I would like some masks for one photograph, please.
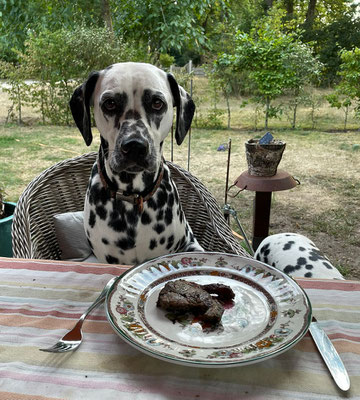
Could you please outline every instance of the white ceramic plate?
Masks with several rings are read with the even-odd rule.
[[[292,278],[274,268],[254,260],[235,255],[216,253],[181,253],[158,258],[131,269],[117,279],[107,295],[106,306],[108,319],[115,331],[130,344],[149,355],[180,364],[204,367],[227,367],[251,364],[274,356],[287,350],[297,343],[305,335],[311,320],[311,305],[305,293]],[[222,317],[220,326],[213,328],[203,326],[190,315],[180,322],[171,320],[171,314],[157,307],[156,303],[160,291],[169,280],[183,279],[200,284],[222,283],[231,287],[235,294],[235,298],[232,304],[228,304]]]

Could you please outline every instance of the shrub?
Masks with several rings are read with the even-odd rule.
[[[21,63],[25,66],[29,76],[35,80],[28,88],[29,104],[41,112],[44,122],[49,122],[53,124],[68,125],[72,124],[72,119],[68,104],[70,98],[75,87],[88,76],[91,71],[101,69],[116,62],[144,59],[144,54],[127,44],[120,38],[116,38],[105,28],[79,26],[71,30],[62,28],[53,32],[46,30],[36,33],[31,33],[25,44],[25,52],[21,57]]]

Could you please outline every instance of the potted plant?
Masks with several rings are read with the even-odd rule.
[[[286,145],[286,143],[280,140],[275,140],[271,134],[268,131],[260,140],[256,139],[251,139],[245,143],[246,154],[248,166],[248,171],[250,175],[266,177],[274,176],[277,172],[277,168],[280,161]]]
[[[16,203],[4,201],[5,193],[4,189],[0,185],[0,256],[7,257],[13,257],[12,250],[12,241],[11,230],[13,215],[15,209]]]

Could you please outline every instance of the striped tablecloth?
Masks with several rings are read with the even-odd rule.
[[[332,380],[312,340],[308,334],[294,347],[282,355],[257,364],[235,368],[211,369],[180,366],[155,359],[134,349],[115,334],[106,319],[104,307],[97,308],[84,324],[85,341],[75,353],[57,354],[40,352],[38,348],[53,345],[74,323],[112,276],[121,274],[126,268],[121,266],[11,259],[0,258],[0,399],[12,400],[45,399],[84,399],[88,400],[125,399],[180,399],[230,400],[235,399],[336,399],[343,398],[360,399],[360,282],[350,281],[298,280],[311,299],[315,315],[335,345],[349,373],[351,381],[351,391],[346,393],[340,392]]]

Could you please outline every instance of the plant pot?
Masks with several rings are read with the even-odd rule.
[[[6,217],[1,219],[0,220],[0,256],[5,257],[13,257],[12,246],[12,242],[11,229],[12,225],[13,215],[16,205],[16,203],[8,202],[4,202],[5,206],[5,211]]]
[[[286,143],[279,140],[275,140],[268,144],[259,144],[257,139],[251,139],[245,143],[246,154],[248,166],[248,171],[250,175],[257,176],[268,177],[276,175],[277,169],[282,157],[286,144]]]

